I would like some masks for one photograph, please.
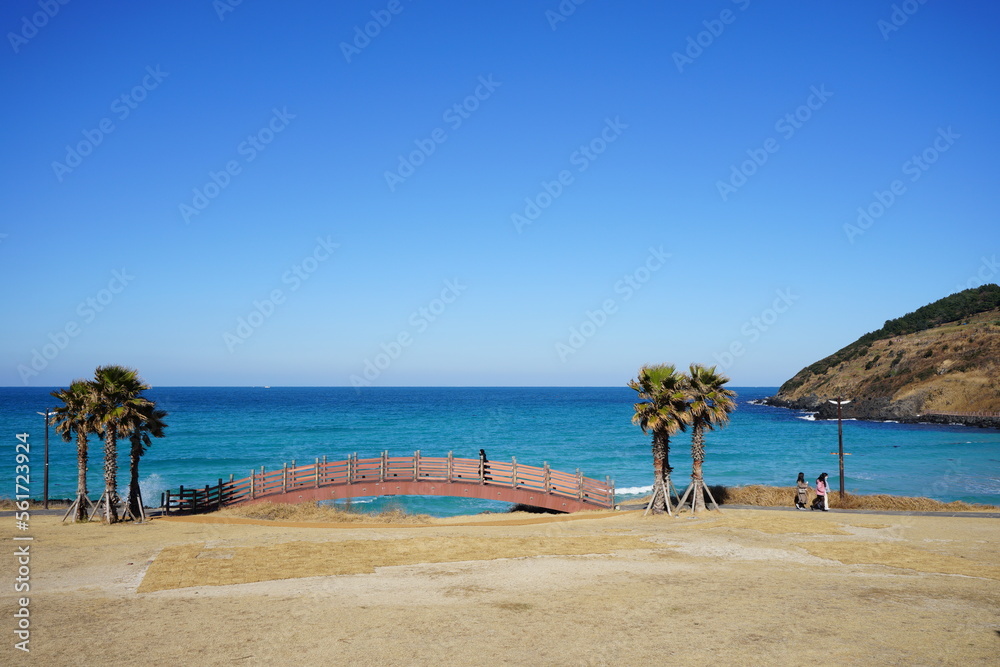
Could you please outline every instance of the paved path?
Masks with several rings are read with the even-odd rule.
[[[883,515],[914,516],[959,517],[980,518],[1000,518],[1000,512],[949,512],[915,511],[865,510],[837,509],[829,509],[829,513],[858,514]],[[795,507],[783,507],[743,505],[720,505],[721,509],[734,509],[800,512]],[[622,510],[645,510],[646,504],[621,504],[617,507]]]

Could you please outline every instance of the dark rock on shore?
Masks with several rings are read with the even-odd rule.
[[[888,397],[855,399],[842,406],[842,418],[869,421],[892,421],[904,423],[927,423],[947,425],[963,425],[984,428],[1000,428],[1000,416],[992,416],[922,413],[917,410],[912,401],[892,402]],[[837,406],[826,399],[813,395],[793,400],[788,400],[775,396],[764,398],[759,403],[771,406],[803,411],[812,412],[817,420],[837,420]]]

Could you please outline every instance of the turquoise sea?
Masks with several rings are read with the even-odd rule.
[[[627,388],[368,388],[359,392],[353,388],[159,387],[148,393],[169,415],[167,437],[155,441],[140,466],[146,504],[158,503],[162,490],[207,485],[227,476],[245,477],[253,467],[277,468],[293,460],[310,463],[316,458],[377,457],[384,449],[395,455],[408,455],[419,449],[426,456],[477,457],[480,447],[494,460],[516,458],[520,464],[540,465],[546,460],[553,468],[616,481],[620,502],[649,491],[652,477],[649,438],[630,422],[635,393]],[[952,426],[844,421],[846,490],[858,493],[883,493],[1000,504],[1000,430]],[[812,481],[821,472],[829,472],[832,489],[837,489],[837,422],[812,421],[809,414],[749,403],[777,392],[775,387],[736,387],[739,405],[728,427],[708,434],[704,475],[709,484],[740,485],[757,483],[791,486],[800,470]],[[31,496],[42,497],[44,418],[36,413],[56,405],[49,388],[0,388],[0,438],[6,441],[8,473],[0,497],[14,496],[16,433],[29,432],[32,447]],[[392,507],[442,516],[508,509],[506,504],[481,500],[420,497],[393,497],[352,503],[352,508],[377,510]],[[71,497],[76,488],[75,446],[62,440],[50,433],[50,498]],[[676,481],[682,489],[690,473],[690,435],[681,433],[672,443],[670,457]],[[89,483],[93,497],[101,487],[101,444],[92,437]],[[127,445],[121,449],[120,486],[127,484]]]

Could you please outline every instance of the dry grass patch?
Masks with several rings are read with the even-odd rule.
[[[800,543],[796,544],[815,556],[838,561],[845,564],[872,564],[932,573],[962,575],[1000,580],[1000,566],[984,564],[964,557],[935,553],[905,545],[849,541],[835,541],[837,542]]]
[[[372,514],[347,511],[340,508],[311,501],[296,504],[264,502],[227,508],[205,515],[213,517],[237,517],[261,520],[278,521],[344,523],[426,524],[432,522],[428,515],[415,515],[396,510]]]
[[[680,523],[679,526],[697,529],[721,528],[754,530],[769,534],[843,535],[848,535],[852,534],[841,529],[835,522],[818,519],[812,519],[805,516],[772,516],[770,512],[765,518],[759,515],[735,514],[727,513],[721,516],[716,514],[704,521]],[[681,517],[690,517],[689,513]]]
[[[216,586],[305,577],[373,573],[377,567],[450,562],[488,560],[549,555],[555,556],[600,554],[629,549],[650,549],[659,547],[634,536],[591,536],[580,538],[527,537],[523,538],[435,537],[392,540],[359,540],[322,543],[296,542],[250,547],[207,549],[204,544],[165,547],[151,565],[138,589],[139,593],[195,586]]]

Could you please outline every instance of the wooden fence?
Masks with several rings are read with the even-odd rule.
[[[345,460],[328,462],[325,457],[307,465],[296,465],[295,461],[276,470],[266,471],[263,466],[243,479],[218,480],[217,484],[165,492],[162,497],[164,512],[201,512],[264,499],[286,502],[325,497],[314,490],[334,487],[325,498],[358,497],[365,495],[403,495],[424,494],[488,498],[533,504],[565,511],[614,507],[614,485],[609,477],[603,482],[583,476],[581,472],[569,473],[553,470],[545,463],[542,468],[520,464],[513,457],[510,462],[455,458],[450,451],[447,457],[424,457],[418,450],[412,457],[392,457],[384,451],[379,458],[358,459],[356,454]],[[470,495],[469,485],[485,488]]]

